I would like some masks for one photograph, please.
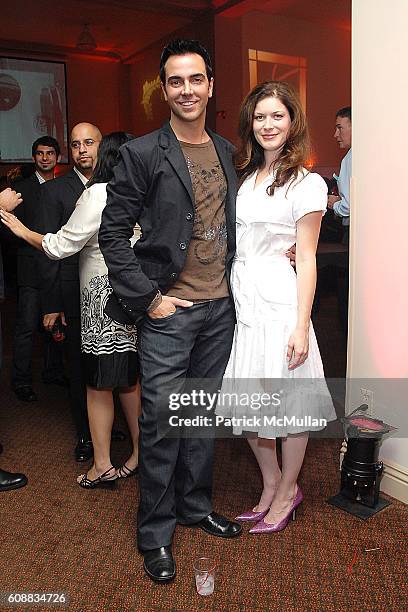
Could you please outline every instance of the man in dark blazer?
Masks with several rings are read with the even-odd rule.
[[[167,582],[175,578],[176,570],[171,545],[176,523],[198,526],[209,534],[226,538],[240,535],[241,527],[213,511],[211,503],[213,438],[169,435],[169,392],[182,392],[188,379],[211,379],[212,388],[219,388],[230,353],[235,320],[234,308],[229,292],[229,272],[235,249],[235,215],[236,177],[232,161],[233,145],[205,127],[206,107],[213,90],[212,68],[208,53],[197,41],[179,40],[168,45],[161,55],[160,72],[163,92],[171,111],[170,122],[157,131],[132,141],[121,148],[121,157],[112,181],[108,186],[108,202],[103,214],[99,237],[99,243],[107,264],[114,293],[105,310],[114,320],[140,323],[139,346],[142,380],[142,415],[140,420],[139,469],[140,500],[137,535],[139,549],[144,554],[144,570],[155,582]],[[141,226],[142,236],[132,251],[128,242],[136,222]]]
[[[21,488],[27,484],[27,479],[25,475],[20,473],[13,473],[0,469],[0,492]],[[9,212],[15,209],[21,202],[20,194],[9,188],[0,192],[0,209],[3,209]],[[4,298],[4,286],[3,265],[1,245],[0,243],[0,304]],[[0,315],[0,371],[1,373],[2,361],[2,341],[1,318],[1,312]],[[3,451],[2,447],[0,443],[0,453]]]
[[[93,453],[88,424],[86,400],[86,388],[81,366],[80,298],[79,283],[79,253],[62,260],[50,260],[43,253],[39,253],[38,258],[43,318],[43,325],[47,331],[51,331],[58,318],[66,328],[66,349],[72,413],[76,428],[78,439],[75,449],[75,457],[77,461],[86,461],[92,457]],[[84,190],[87,182],[91,177],[97,157],[97,151],[102,135],[97,127],[89,123],[79,123],[72,129],[70,144],[74,166],[67,174],[44,184],[41,189],[40,201],[41,221],[36,228],[42,233],[55,233],[67,222],[75,207],[76,202]]]
[[[17,253],[17,269],[18,303],[13,349],[12,382],[12,387],[17,397],[23,401],[35,401],[37,397],[32,388],[32,353],[34,336],[39,327],[41,320],[40,295],[38,286],[37,257],[37,251],[26,242],[20,241]],[[41,185],[46,182],[54,179],[54,170],[60,159],[60,148],[58,143],[53,137],[45,136],[36,140],[32,146],[32,156],[35,166],[35,171],[30,177],[18,182],[17,187],[22,194],[23,202],[16,210],[16,216],[28,227],[32,229],[37,227],[39,220],[39,200]],[[51,334],[47,333],[44,339],[44,367],[42,375],[43,380],[46,384],[53,383],[63,385],[68,383],[63,375],[62,347],[52,340]]]

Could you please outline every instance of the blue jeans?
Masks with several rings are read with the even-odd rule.
[[[198,522],[212,511],[211,499],[213,452],[214,439],[167,437],[158,425],[164,410],[168,414],[169,406],[160,390],[168,388],[182,390],[188,378],[210,378],[220,385],[231,351],[235,320],[234,306],[230,297],[196,304],[188,308],[177,307],[176,312],[168,317],[154,320],[147,317],[140,330],[139,354],[141,367],[142,413],[140,420],[139,467],[140,504],[138,515],[138,546],[143,551],[170,545],[176,523],[191,524]]]

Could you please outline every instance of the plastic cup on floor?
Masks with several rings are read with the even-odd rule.
[[[194,562],[195,580],[196,584],[197,592],[200,595],[206,596],[210,595],[214,592],[215,574],[216,563],[211,558],[201,557]]]

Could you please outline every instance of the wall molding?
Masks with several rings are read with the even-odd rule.
[[[12,40],[0,39],[0,50],[2,55],[10,53],[25,57],[42,56],[65,59],[68,56],[77,56],[87,59],[98,60],[107,60],[115,62],[121,62],[122,58],[118,53],[111,51],[101,51],[95,50],[91,52],[83,51],[74,47],[51,45],[43,43],[18,41]]]
[[[383,459],[384,469],[380,488],[382,492],[408,505],[408,467],[400,465],[390,460]]]

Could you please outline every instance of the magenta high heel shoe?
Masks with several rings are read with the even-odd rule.
[[[296,509],[300,504],[303,500],[303,495],[300,488],[298,486],[297,492],[292,504],[285,517],[277,523],[270,524],[266,523],[263,519],[258,522],[253,528],[249,530],[249,533],[257,534],[270,533],[281,531],[286,528],[288,524],[291,517],[295,520]]]
[[[243,513],[236,517],[235,516],[235,520],[243,522],[256,522],[261,520],[265,517],[269,510],[268,508],[267,510],[259,512],[256,512],[252,510]]]

